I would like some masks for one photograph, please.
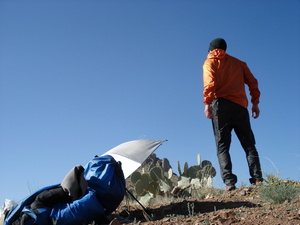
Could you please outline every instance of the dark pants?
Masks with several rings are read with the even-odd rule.
[[[226,99],[222,98],[218,98],[213,101],[212,105],[212,109],[213,117],[212,121],[214,133],[217,149],[217,153],[218,159],[220,166],[220,170],[223,181],[227,186],[233,186],[237,181],[237,176],[232,173],[232,165],[229,152],[231,141],[231,132],[233,128],[245,152],[251,178],[250,179],[250,183],[255,183],[256,180],[261,181],[262,179],[262,174],[259,159],[258,153],[255,147],[255,139],[250,125],[249,114],[247,109],[238,104]]]

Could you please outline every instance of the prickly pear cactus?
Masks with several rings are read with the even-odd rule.
[[[177,165],[179,176],[182,176],[182,174],[180,166],[180,162],[178,161],[177,160]]]
[[[150,192],[155,195],[159,193],[160,188],[159,187],[159,183],[156,181],[151,181],[149,184],[149,192]]]
[[[168,179],[171,179],[173,175],[173,171],[171,167],[168,171]]]
[[[189,187],[191,179],[191,178],[183,176],[182,175],[178,181],[178,187],[182,188],[180,189],[184,189],[188,187]]]
[[[164,175],[163,176],[163,172],[162,168],[158,167],[153,167],[150,171],[149,173],[152,180],[154,181],[158,181],[162,179]]]
[[[186,162],[185,161],[184,166],[183,176],[188,176],[188,170],[189,166],[188,168],[188,163]]]
[[[142,180],[138,180],[135,185],[135,191],[137,195],[141,196],[147,193],[147,192],[149,188],[149,183],[143,182]]]
[[[137,195],[134,188],[130,188],[128,191],[129,191],[136,199]],[[130,200],[134,200],[134,199],[131,195],[126,192],[125,197]]]
[[[165,177],[163,169],[160,167],[153,166],[149,168],[149,173],[145,173],[141,174],[138,172],[134,172],[131,176],[131,180],[134,185],[135,183],[135,191],[138,196],[144,196],[145,194],[150,192],[150,193],[154,195],[164,193],[170,192],[172,187],[172,183],[170,179],[171,177],[172,179],[173,172],[171,168],[168,172],[167,172]]]
[[[141,180],[141,173],[136,171],[137,172],[133,172],[131,176],[131,181],[133,184],[137,184],[136,183],[140,178]]]
[[[178,162],[178,169],[180,177],[187,177],[191,179],[197,179],[193,181],[196,184],[198,182],[204,186],[209,183],[210,185],[212,182],[212,178],[216,176],[216,171],[214,167],[212,165],[210,161],[206,160],[203,160],[201,163],[201,157],[199,153],[197,156],[197,165],[192,165],[194,166],[188,167],[188,165],[186,161],[184,165],[184,170],[182,174],[181,171],[179,161]],[[209,182],[207,182],[207,178],[208,179],[210,178]],[[193,185],[193,187],[197,187],[197,185]],[[186,182],[186,181],[187,180],[183,181]]]
[[[202,177],[205,178],[211,177],[212,178],[216,176],[216,172],[215,168],[212,165],[210,161],[206,160],[205,160],[201,163],[202,167]]]
[[[203,178],[202,183],[201,181],[201,185],[206,187],[211,188],[213,187],[213,182],[211,177],[207,177],[209,178]]]
[[[190,182],[192,190],[193,189],[200,189],[201,185],[200,179],[199,178],[195,178],[190,180],[192,181]]]
[[[172,188],[172,187],[167,181],[161,180],[159,181],[159,185],[160,191],[162,191],[164,193],[170,192]]]
[[[201,157],[199,153],[198,152],[197,159],[198,164],[200,167],[201,161]]]
[[[142,173],[140,180],[145,183],[150,183],[151,179],[149,174],[148,173],[144,173],[143,175]]]
[[[157,166],[154,165],[150,165],[148,171],[149,173],[151,169]]]
[[[193,166],[192,166],[189,168],[187,172],[187,176],[191,178],[196,178],[197,176],[197,174],[201,169],[200,165],[195,165]]]

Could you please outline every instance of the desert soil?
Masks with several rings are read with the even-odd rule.
[[[262,201],[255,191],[255,188],[251,187],[244,187],[230,192],[219,195],[208,194],[205,198],[200,200],[193,198],[177,200],[167,204],[164,203],[160,204],[146,206],[148,214],[153,217],[153,221],[146,221],[142,208],[138,204],[134,206],[121,205],[117,210],[115,215],[117,216],[120,211],[124,209],[128,210],[130,214],[128,221],[119,219],[121,223],[113,223],[116,224],[131,224],[154,225],[168,224],[173,225],[192,225],[209,224],[213,225],[246,224],[269,224],[276,225],[280,224],[285,225],[293,225],[300,224],[300,196],[299,196],[291,202],[286,201],[282,204],[272,204]]]

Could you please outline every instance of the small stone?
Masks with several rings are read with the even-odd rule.
[[[121,224],[117,218],[114,218],[110,223],[109,225],[121,225]]]
[[[161,221],[166,222],[170,222],[170,218],[165,218]]]
[[[240,196],[245,196],[246,195],[246,191],[245,190],[241,190],[238,194]]]
[[[288,220],[299,220],[299,217],[298,216],[294,216],[292,217],[288,217]]]

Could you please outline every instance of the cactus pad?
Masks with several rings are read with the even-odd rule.
[[[184,164],[184,168],[183,175],[186,176],[187,176],[187,172],[189,167],[188,168],[188,164],[186,161]]]
[[[151,180],[150,175],[148,173],[144,173],[143,175],[142,173],[140,180],[144,183],[148,183],[149,184]]]
[[[173,175],[173,171],[171,167],[168,171],[168,179],[171,179]]]
[[[177,160],[177,164],[179,175],[180,176],[182,176],[182,174],[180,166],[180,162],[178,161]]]
[[[135,191],[137,195],[141,196],[143,195],[148,191],[149,187],[149,183],[142,182],[142,180],[138,180],[135,185]]]
[[[141,177],[141,173],[136,171],[137,172],[133,172],[131,176],[131,181],[133,184],[137,184],[136,183]]]
[[[150,174],[151,179],[154,181],[158,181],[163,178],[163,172],[162,168],[158,167],[155,167],[151,169],[149,174]]]
[[[199,153],[197,156],[197,162],[200,167],[201,161],[201,157]]]
[[[200,172],[200,168],[201,169],[199,165],[195,165],[193,166],[192,166],[188,169],[187,174],[188,177],[194,178],[198,177],[196,175],[199,170]]]
[[[155,195],[156,194],[158,193],[159,189],[159,185],[157,181],[151,181],[149,185],[149,192],[150,192]]]

